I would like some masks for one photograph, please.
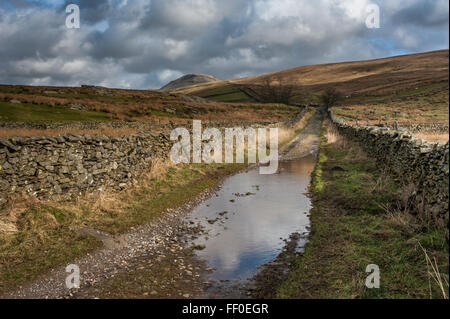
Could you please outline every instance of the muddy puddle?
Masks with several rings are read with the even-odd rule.
[[[273,260],[282,250],[285,245],[285,240],[293,233],[301,234],[298,244],[299,249],[304,246],[309,228],[309,211],[311,207],[311,202],[307,194],[310,177],[315,165],[316,158],[314,154],[298,159],[279,162],[279,173],[272,175],[261,175],[257,168],[229,177],[214,196],[201,204],[195,209],[189,219],[191,224],[200,226],[205,230],[200,237],[191,242],[197,249],[197,255],[204,260],[211,269],[209,277],[210,283],[235,283],[245,281],[256,274],[259,266]]]

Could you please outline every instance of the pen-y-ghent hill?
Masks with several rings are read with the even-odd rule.
[[[191,298],[208,296],[274,298],[448,298],[448,222],[449,153],[448,149],[449,85],[449,50],[444,50],[373,60],[305,66],[252,77],[224,80],[201,74],[188,74],[158,90],[127,90],[88,85],[77,87],[48,87],[2,84],[0,91],[0,297],[35,298]],[[192,120],[202,120],[203,128],[278,128],[280,167],[278,174],[262,178],[245,164],[173,164],[168,157],[174,141],[169,136],[175,127],[192,128]],[[253,246],[274,252],[272,261],[256,269],[244,269],[243,263],[214,264],[225,257],[245,255]],[[65,267],[76,261],[83,273],[80,288],[68,290],[65,285]],[[381,289],[371,289],[365,285],[366,265],[377,264],[381,273]],[[239,281],[236,290],[223,283],[247,271],[252,274],[248,284]]]
[[[169,91],[182,88],[193,85],[205,83],[209,83],[219,81],[216,77],[208,75],[200,74],[187,74],[169,83],[161,88],[161,91]]]

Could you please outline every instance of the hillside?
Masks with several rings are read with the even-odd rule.
[[[364,61],[350,62],[303,66],[263,75],[226,81],[192,85],[188,87],[175,90],[172,92],[194,95],[218,101],[258,101],[257,87],[263,84],[265,80],[278,81],[283,85],[292,85],[296,87],[297,93],[294,99],[295,102],[317,102],[322,91],[331,86],[336,88],[347,96],[347,103],[356,103],[394,96],[411,95],[411,90],[424,92],[448,86],[449,56],[449,50],[436,51]]]
[[[51,87],[8,85],[0,85],[0,122],[59,122],[82,121],[131,121],[161,123],[190,123],[193,118],[205,121],[223,122],[238,121],[251,121],[258,120],[272,122],[283,121],[289,118],[298,110],[296,107],[265,104],[245,103],[218,103],[179,94],[173,94],[159,91],[114,89],[94,86],[70,87]]]
[[[210,75],[198,74],[187,74],[173,81],[172,81],[160,89],[162,91],[167,91],[165,92],[171,91],[176,89],[180,89],[193,85],[214,82],[218,81],[220,80],[215,77]]]

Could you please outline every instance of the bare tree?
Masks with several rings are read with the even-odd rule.
[[[258,94],[264,102],[273,103],[280,103],[289,104],[292,102],[292,98],[296,95],[296,86],[289,84],[280,76],[274,76],[270,77],[267,77],[259,87],[257,88]]]
[[[336,88],[332,87],[330,87],[321,95],[321,99],[323,103],[326,107],[328,109],[333,106],[338,102],[339,102],[342,97],[342,94]]]

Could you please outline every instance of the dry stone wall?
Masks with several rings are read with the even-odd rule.
[[[368,126],[364,127],[356,127],[349,125],[330,111],[330,118],[342,135],[356,141],[371,155],[390,169],[394,173],[405,181],[412,181],[416,187],[416,192],[412,199],[417,212],[421,212],[448,223],[449,185],[449,143],[430,143],[421,139],[414,138],[408,130],[395,130],[385,127]]]
[[[164,132],[146,131],[122,137],[111,137],[95,134],[69,134],[53,137],[52,136],[0,138],[0,206],[5,203],[10,195],[24,192],[38,198],[65,199],[73,198],[86,192],[100,191],[108,189],[119,190],[127,187],[140,175],[150,170],[153,162],[157,159],[169,160],[170,150],[174,142],[170,140],[169,132],[175,125],[167,125],[157,127]],[[90,129],[103,127],[105,123],[91,122],[77,122],[75,123],[53,123],[47,124],[25,123],[0,123],[0,127],[9,128],[34,128],[43,129],[66,128],[77,128]],[[219,128],[223,131],[225,127],[265,127],[272,126],[262,122],[241,122],[225,123],[202,123],[203,129],[214,126]],[[114,122],[106,124],[115,127],[135,127],[140,129],[149,128],[156,125],[152,123],[119,123]],[[298,120],[306,113],[302,112],[294,120]],[[193,124],[187,124],[183,126],[190,130]],[[283,125],[289,125],[289,121]]]
[[[7,139],[0,139],[0,204],[5,202],[10,194],[25,192],[40,198],[60,197],[65,198],[70,198],[86,191],[102,190],[110,188],[119,190],[132,183],[133,179],[150,169],[153,161],[157,158],[168,158],[172,143],[169,139],[169,135],[164,133],[143,132],[120,138],[98,135],[75,135],[69,134],[56,137],[18,137]]]
[[[144,122],[102,122],[90,121],[88,122],[52,122],[48,123],[42,122],[0,122],[0,128],[5,129],[37,129],[41,130],[52,129],[69,129],[92,130],[106,128],[111,128],[115,129],[126,128],[146,130],[152,130],[162,128],[162,129],[171,127],[169,124],[148,123]]]
[[[403,128],[413,133],[449,133],[449,125],[445,124],[432,123],[428,124],[411,124],[407,125],[403,124],[399,125],[389,123],[388,126],[389,128],[394,129],[396,126],[398,130],[399,129]]]
[[[185,124],[161,124],[153,122],[98,122],[93,121],[89,122],[54,122],[50,123],[40,122],[32,123],[34,122],[0,122],[0,128],[5,129],[37,129],[41,130],[54,129],[63,129],[94,130],[106,128],[118,129],[125,128],[144,130],[148,130],[169,131],[176,127],[181,127],[192,128],[192,122]],[[265,122],[261,121],[255,122],[242,122],[237,121],[233,122],[210,122],[202,121],[202,125],[206,127],[235,127],[262,126],[268,125],[271,122]]]

